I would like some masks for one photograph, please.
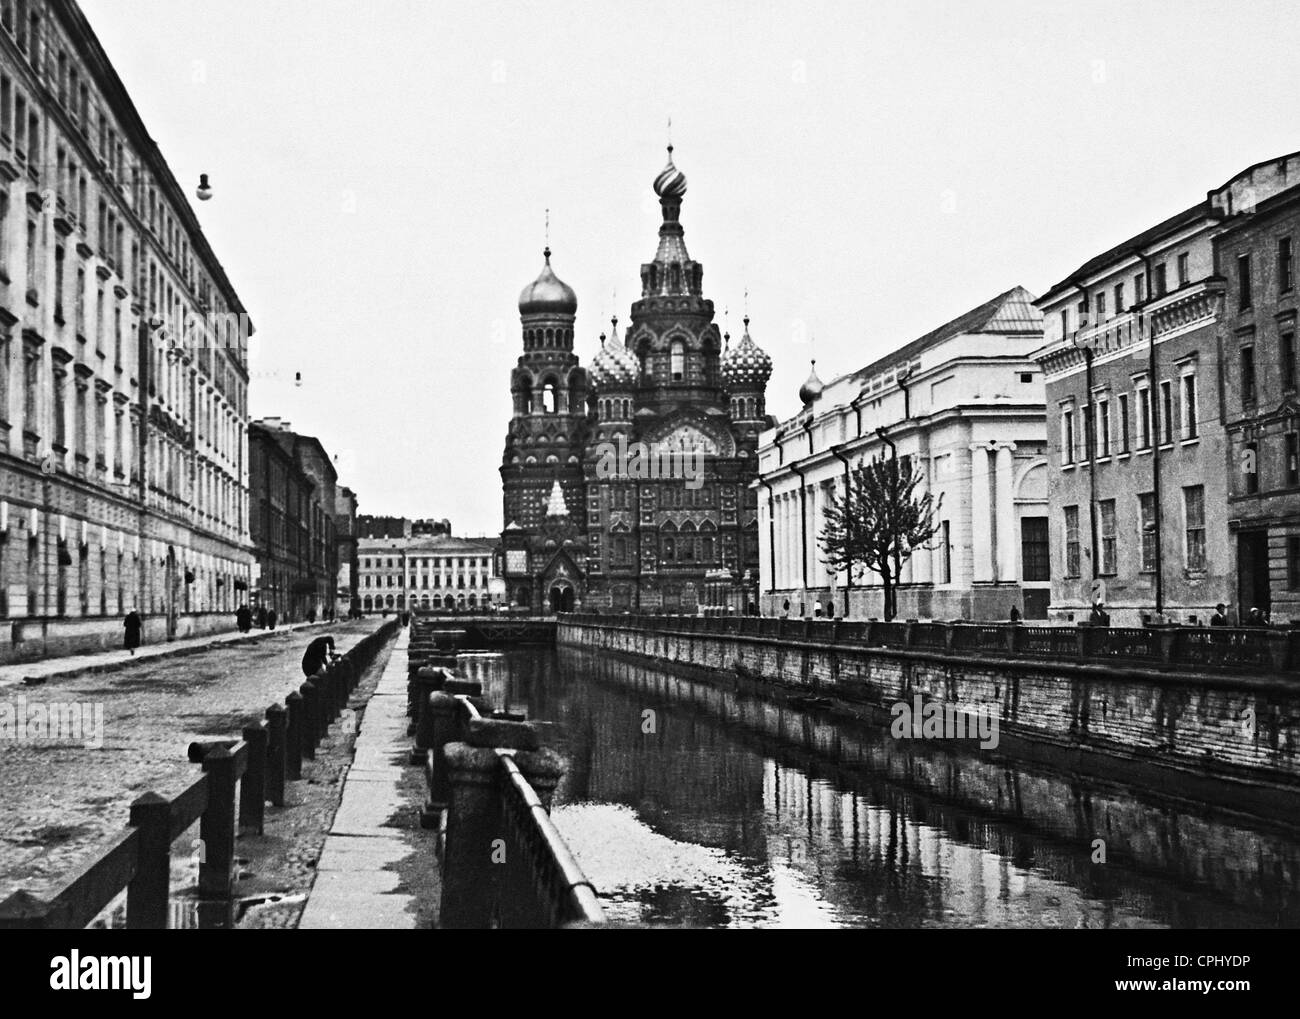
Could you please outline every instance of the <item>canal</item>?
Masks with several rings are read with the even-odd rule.
[[[885,730],[737,692],[729,678],[688,674],[573,650],[536,648],[460,656],[456,670],[482,683],[489,698],[544,724],[543,738],[566,755],[570,766],[556,794],[554,820],[598,890],[611,920],[710,927],[1300,927],[1300,828],[1218,813],[1141,789],[1096,782],[945,744],[896,741]]]

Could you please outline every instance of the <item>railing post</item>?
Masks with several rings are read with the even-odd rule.
[[[198,886],[200,895],[229,898],[232,892],[235,831],[235,807],[236,787],[234,754],[224,746],[219,746],[207,753],[202,766],[208,780],[208,805],[200,820],[200,835],[203,845],[203,853],[200,861]]]
[[[266,792],[266,772],[268,733],[262,723],[243,728],[242,737],[248,748],[247,768],[240,782],[239,821],[241,829],[252,830],[261,835],[264,829],[264,811]]]
[[[450,785],[443,753],[444,747],[456,739],[458,701],[455,696],[442,690],[434,690],[427,695],[426,711],[429,719],[430,737],[426,758],[426,772],[428,788],[428,799],[421,813],[421,826],[425,828],[437,828],[450,798]]]
[[[168,800],[153,792],[145,792],[130,805],[129,823],[140,832],[137,871],[127,888],[127,928],[134,930],[158,930],[167,928],[170,879],[171,807]]]
[[[300,691],[293,691],[286,698],[286,765],[285,769],[286,779],[297,780],[302,778],[301,762],[303,755],[304,731],[304,700]]]
[[[316,746],[319,741],[320,726],[319,709],[319,696],[317,688],[310,680],[300,685],[303,704],[302,747],[302,754],[305,759],[314,760]]]
[[[429,704],[431,694],[442,687],[446,677],[444,670],[437,668],[424,668],[417,673],[413,681],[416,697],[417,712],[415,726],[415,743],[410,755],[410,764],[419,765],[426,763],[429,748],[433,746],[433,721]]]
[[[278,704],[273,704],[266,710],[267,743],[266,798],[273,805],[283,807],[286,775],[286,712],[284,707]]]

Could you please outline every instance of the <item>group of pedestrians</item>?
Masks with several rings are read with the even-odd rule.
[[[237,630],[242,633],[250,632],[254,625],[263,630],[275,628],[277,620],[276,610],[272,608],[268,609],[264,606],[259,606],[255,615],[247,605],[241,605],[236,612]]]

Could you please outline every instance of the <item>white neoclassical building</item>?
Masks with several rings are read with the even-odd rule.
[[[903,569],[898,599],[899,619],[1006,619],[1014,605],[1025,618],[1046,618],[1051,586],[1047,500],[1045,400],[1041,370],[1029,355],[1042,343],[1042,317],[1028,291],[1018,286],[857,371],[823,385],[814,372],[801,389],[802,411],[762,435],[759,454],[760,609],[766,615],[846,615],[860,618],[884,616],[880,577],[871,573],[832,575],[825,565],[819,543],[825,509],[834,493],[842,493],[850,467],[876,456],[911,458],[923,477],[919,489],[941,497],[937,534],[931,548],[917,552]]]

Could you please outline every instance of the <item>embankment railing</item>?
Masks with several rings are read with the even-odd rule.
[[[202,765],[202,774],[171,799],[150,790],[131,803],[128,827],[110,839],[95,855],[43,896],[20,888],[0,903],[0,929],[83,929],[125,890],[127,929],[164,929],[168,925],[173,843],[198,820],[200,826],[198,842],[198,895],[204,899],[230,899],[234,888],[236,835],[240,832],[263,832],[266,803],[284,806],[286,782],[302,778],[302,759],[311,759],[333,720],[339,717],[365,671],[400,624],[395,618],[367,636],[285,698],[285,705],[273,704],[256,724],[244,728],[239,740],[191,743],[188,759]]]
[[[624,630],[754,636],[834,645],[1029,658],[1231,672],[1300,673],[1300,629],[1168,626],[1115,627],[1080,624],[1073,627],[1018,623],[849,620],[773,618],[751,616],[635,615],[561,614],[560,621]]]
[[[481,684],[457,676],[439,647],[417,624],[412,630],[408,701],[414,744],[411,761],[424,766],[429,798],[422,813],[423,826],[438,830],[442,871],[440,924],[443,928],[546,927],[604,923],[604,915],[597,895],[549,816],[553,793],[564,769],[563,759],[553,750],[541,746],[538,728],[518,713],[495,709],[483,696]]]

